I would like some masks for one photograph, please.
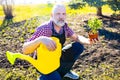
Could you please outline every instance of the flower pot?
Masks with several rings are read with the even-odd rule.
[[[90,41],[95,40],[99,41],[98,40],[98,32],[94,33],[90,31],[88,34],[89,36]]]

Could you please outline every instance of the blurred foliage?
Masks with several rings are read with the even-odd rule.
[[[77,9],[82,8],[87,4],[90,6],[96,7],[98,9],[97,13],[98,15],[102,15],[102,9],[103,11],[102,7],[105,5],[109,5],[111,9],[115,11],[119,11],[119,15],[120,13],[120,0],[71,0],[70,4],[69,2],[69,7],[72,9]]]
[[[69,6],[72,8],[76,7],[75,8],[75,9],[80,7],[79,6],[82,8],[83,7],[87,4],[91,6],[98,7],[100,7],[106,4],[106,0],[71,0],[70,5],[72,4],[73,7]]]
[[[91,6],[99,7],[103,7],[102,6],[107,4],[108,5],[109,5],[111,9],[115,11],[119,11],[120,9],[120,0],[83,0],[86,2]]]
[[[83,8],[85,4],[89,4],[91,6],[98,7],[102,7],[104,5],[108,4],[111,8],[112,9],[115,11],[120,10],[120,0],[71,0],[70,4],[69,4],[71,8],[75,8],[76,9],[80,7],[78,6],[82,7],[83,5]]]
[[[117,11],[119,11],[120,14],[120,0],[108,0],[108,2],[107,2],[112,10]]]
[[[106,4],[106,0],[83,0],[83,1],[87,2],[90,6],[99,7],[100,7]]]
[[[85,6],[85,2],[84,4],[83,0],[74,0],[70,1],[70,2],[68,6],[72,9],[74,9],[83,8]]]

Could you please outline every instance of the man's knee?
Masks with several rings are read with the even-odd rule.
[[[84,50],[84,46],[78,42],[74,42],[72,45],[74,53],[75,52],[81,54]]]

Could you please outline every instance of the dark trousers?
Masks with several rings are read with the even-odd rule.
[[[65,74],[70,71],[70,70],[74,64],[77,59],[78,59],[79,55],[83,52],[84,48],[83,45],[78,42],[74,42],[74,43],[69,44],[64,47],[63,46],[61,60],[60,59],[61,63],[60,61],[61,64],[59,68],[55,71],[47,75],[41,75],[40,80],[61,80],[62,76],[63,78]]]

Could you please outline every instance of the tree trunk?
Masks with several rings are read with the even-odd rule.
[[[97,7],[97,16],[102,16],[102,7]]]
[[[13,13],[12,6],[10,5],[3,5],[4,15],[5,13],[5,19],[12,19],[13,17]]]
[[[4,3],[2,4],[4,13],[5,15],[5,19],[12,19],[13,17],[13,7],[12,3],[13,5],[13,0],[4,0]]]

